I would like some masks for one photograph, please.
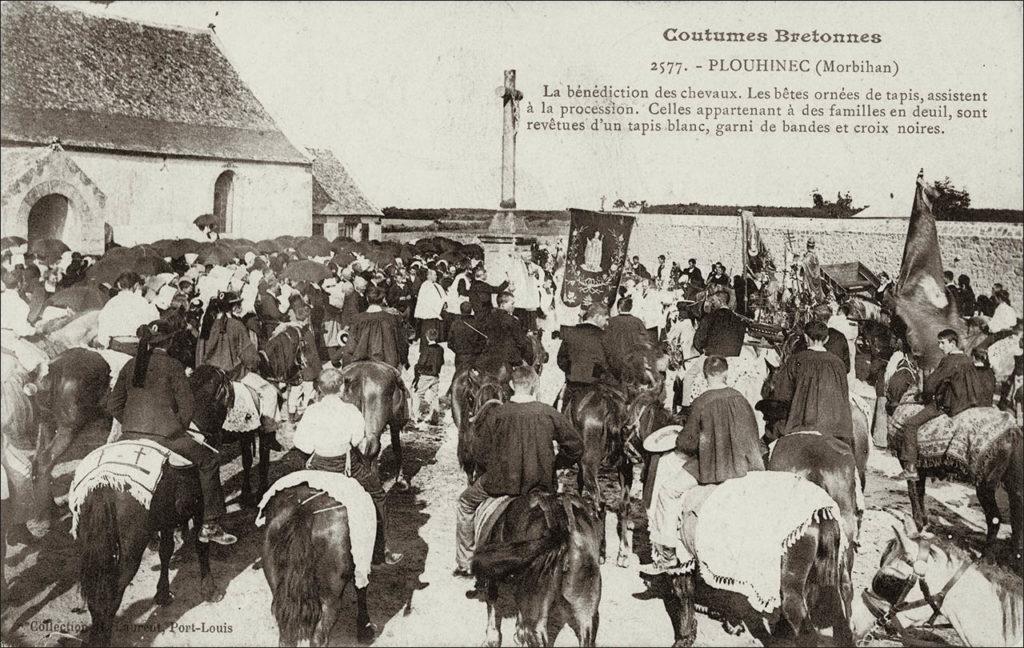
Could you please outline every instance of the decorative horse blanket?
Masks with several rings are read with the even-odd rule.
[[[342,473],[312,470],[301,470],[286,475],[275,482],[263,496],[259,504],[255,525],[262,528],[266,521],[264,509],[273,496],[286,489],[303,484],[324,493],[303,504],[314,512],[332,507],[332,499],[344,506],[347,510],[351,543],[351,552],[354,564],[354,580],[357,588],[363,588],[368,585],[376,532],[376,511],[370,496],[358,481]]]
[[[996,442],[1008,434],[1020,434],[1020,429],[1015,422],[1013,414],[991,407],[978,407],[968,409],[953,417],[941,415],[923,424],[918,430],[919,446],[918,468],[942,468],[958,478],[973,482],[975,476],[988,474],[989,463],[996,458]],[[889,419],[889,447],[898,458],[902,449],[902,441],[906,422],[924,407],[918,404],[900,404]]]
[[[108,444],[100,447],[88,454],[77,467],[68,495],[68,505],[72,514],[71,535],[77,538],[77,526],[80,509],[88,494],[97,487],[104,486],[127,492],[148,511],[154,493],[162,475],[164,464],[168,462],[178,465],[190,465],[187,460],[157,443],[149,440],[127,440]]]
[[[712,489],[704,488],[695,489],[696,511],[687,510],[682,516],[680,537],[684,544],[695,549],[696,558],[683,565],[685,571],[699,566],[700,575],[710,586],[744,595],[755,610],[768,613],[781,605],[781,563],[786,551],[799,540],[810,525],[828,519],[834,520],[842,527],[841,514],[838,506],[824,490],[801,476],[786,472],[756,471],[739,478],[728,480]],[[844,531],[838,556],[845,552],[847,539]],[[697,519],[688,523],[688,517]]]

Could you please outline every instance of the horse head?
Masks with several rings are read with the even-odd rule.
[[[193,394],[196,405],[193,420],[200,431],[207,435],[216,435],[220,433],[223,423],[228,411],[234,406],[234,392],[228,374],[219,368],[209,365],[201,365],[194,370],[189,378],[190,388]]]

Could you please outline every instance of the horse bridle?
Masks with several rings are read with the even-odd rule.
[[[858,643],[858,647],[868,641],[877,627],[894,630],[904,645],[928,646],[935,645],[946,645],[910,638],[907,634],[907,629],[898,618],[899,613],[928,606],[932,611],[932,616],[922,625],[936,628],[935,622],[942,613],[941,609],[945,598],[966,571],[974,565],[975,561],[964,561],[937,594],[932,594],[923,573],[916,566],[920,561],[910,563],[904,551],[900,559],[911,568],[911,574],[904,581],[899,595],[892,604],[873,591],[873,585],[862,592],[862,600],[875,619],[875,623]],[[905,601],[915,585],[919,585],[922,593],[922,598],[915,601]],[[928,549],[928,541],[921,541],[919,554]],[[893,560],[889,560],[883,567],[888,566]],[[885,605],[889,606],[886,611]]]

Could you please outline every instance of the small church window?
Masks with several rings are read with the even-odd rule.
[[[215,218],[214,231],[221,233],[227,233],[232,230],[233,222],[233,208],[234,192],[233,188],[235,175],[233,171],[228,170],[220,174],[215,182],[213,214]]]

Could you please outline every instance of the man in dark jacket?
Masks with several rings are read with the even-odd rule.
[[[229,545],[237,539],[223,530],[218,520],[226,513],[225,500],[219,472],[219,455],[208,446],[192,438],[187,432],[193,416],[195,403],[183,365],[167,355],[165,347],[170,341],[174,332],[162,319],[151,325],[139,327],[139,347],[136,357],[128,361],[122,369],[108,398],[107,409],[122,426],[122,439],[149,439],[191,461],[198,469],[204,504],[204,523],[200,533],[200,541]]]
[[[255,311],[260,324],[260,343],[261,347],[271,336],[280,323],[287,321],[287,315],[280,310],[278,299],[271,293],[277,286],[276,275],[270,274],[260,283],[255,304]]]
[[[688,260],[688,267],[681,272],[689,277],[689,284],[699,288],[704,286],[704,278],[701,271],[696,264],[696,259],[692,258]]]
[[[923,381],[922,399],[927,403],[924,408],[905,423],[901,458],[906,470],[897,479],[917,482],[918,478],[916,467],[918,456],[918,430],[924,423],[943,414],[952,417],[972,407],[991,406],[993,398],[993,386],[984,381],[984,374],[976,370],[973,360],[962,352],[959,346],[959,336],[955,330],[945,329],[938,334],[938,345],[944,356],[936,368]]]
[[[376,287],[371,287],[366,290],[367,310],[352,317],[350,335],[342,356],[346,364],[363,360],[381,361],[399,369],[404,366],[408,366],[408,341],[402,330],[400,317],[383,310],[384,291]]]
[[[563,330],[562,340],[556,360],[559,367],[564,373],[566,382],[562,398],[562,412],[568,412],[577,398],[581,397],[591,386],[607,378],[611,372],[605,328],[608,322],[608,307],[600,303],[593,303],[587,309],[584,320],[581,324]]]
[[[633,302],[632,297],[626,297],[618,302],[618,314],[608,319],[607,326],[605,331],[606,345],[611,357],[608,358],[614,372],[616,367],[621,367],[626,358],[637,348],[649,342],[650,338],[642,320],[632,314]]]
[[[527,337],[524,327],[512,313],[515,304],[513,294],[504,292],[498,295],[498,307],[490,312],[481,323],[488,342],[476,360],[475,366],[482,372],[504,377],[509,376],[512,369],[523,364],[532,365],[535,359],[533,346]]]
[[[488,338],[485,332],[480,329],[475,321],[471,319],[472,307],[468,302],[463,302],[460,307],[461,315],[459,319],[454,320],[448,334],[447,344],[449,348],[455,355],[454,363],[456,372],[466,366],[474,365],[478,356],[485,350]]]
[[[828,337],[824,344],[825,350],[831,352],[842,360],[847,372],[849,372],[851,363],[850,352],[848,342],[844,334],[832,327],[828,327]],[[813,312],[814,321],[820,322],[826,325],[832,314],[830,308],[826,305],[816,306]],[[806,339],[801,339],[794,346],[794,353],[802,351],[807,349]]]
[[[484,473],[459,496],[457,514],[456,576],[468,576],[475,543],[474,515],[478,507],[490,497],[526,495],[538,491],[552,493],[556,491],[555,466],[567,467],[577,463],[582,454],[583,443],[579,432],[573,428],[567,418],[552,407],[535,400],[537,376],[532,367],[518,367],[513,370],[511,383],[513,391],[510,401],[485,411],[477,427],[479,436],[475,445],[474,458],[483,469]],[[553,442],[558,442],[559,452],[557,458],[553,449]]]
[[[473,316],[477,321],[482,323],[487,315],[492,309],[492,295],[504,292],[509,286],[509,282],[505,281],[498,285],[487,284],[487,272],[482,266],[475,269],[474,278],[469,290],[469,301],[472,306]]]
[[[712,311],[702,318],[694,335],[693,344],[694,349],[707,356],[736,357],[740,355],[747,327],[747,323],[727,306],[727,294],[717,291],[707,298]]]

